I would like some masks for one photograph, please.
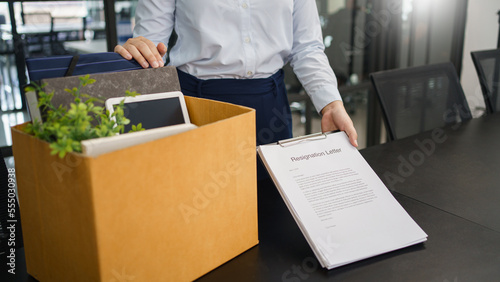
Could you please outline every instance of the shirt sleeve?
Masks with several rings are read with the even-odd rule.
[[[139,0],[136,8],[136,12],[135,16],[136,22],[133,33],[134,37],[142,36],[150,40],[156,44],[162,42],[167,45],[174,26],[174,22],[175,0]]]
[[[293,12],[293,42],[292,51],[290,55],[290,64],[299,80],[310,97],[318,113],[328,104],[336,100],[342,100],[341,96],[338,90],[336,78],[325,53],[320,22],[318,12],[316,5],[316,1],[306,0],[295,0]]]

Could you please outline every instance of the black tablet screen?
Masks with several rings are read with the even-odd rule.
[[[130,121],[129,125],[125,125],[125,132],[131,131],[131,125],[136,125],[142,122],[142,128],[149,129],[172,125],[181,124],[186,122],[183,115],[181,105],[178,97],[173,97],[171,98],[165,98],[154,100],[136,102],[126,103],[124,105],[124,111],[125,115]]]

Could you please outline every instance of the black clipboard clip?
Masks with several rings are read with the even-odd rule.
[[[305,141],[313,141],[326,139],[328,134],[332,133],[339,132],[339,130],[335,130],[337,131],[334,131],[322,133],[321,132],[303,136],[296,137],[278,141],[277,144],[281,146],[282,147],[286,147],[304,142]]]

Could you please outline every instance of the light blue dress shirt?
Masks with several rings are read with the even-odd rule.
[[[296,75],[310,97],[318,112],[331,101],[341,100],[336,78],[325,54],[320,23],[315,0],[140,0],[136,9],[136,23],[134,29],[134,37],[143,36],[156,44],[160,42],[167,43],[174,27],[178,36],[177,42],[170,52],[170,64],[185,72],[202,79],[227,78],[248,79],[269,77],[289,62]]]

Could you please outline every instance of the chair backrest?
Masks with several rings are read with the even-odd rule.
[[[481,88],[485,102],[487,113],[492,113],[500,111],[500,97],[499,99],[500,91],[500,49],[496,49],[492,50],[476,51],[471,52],[472,59],[480,82]]]
[[[391,140],[399,139],[439,127],[464,121],[472,118],[470,110],[456,71],[452,63],[436,64],[377,72],[369,74],[376,93],[381,104],[388,133]]]
[[[23,33],[23,46],[25,49],[25,53],[29,56],[42,56],[46,54],[50,54],[50,48],[52,48],[52,16],[50,12],[42,12],[37,12],[23,13],[21,14],[23,25],[18,27],[25,29],[19,33]]]

